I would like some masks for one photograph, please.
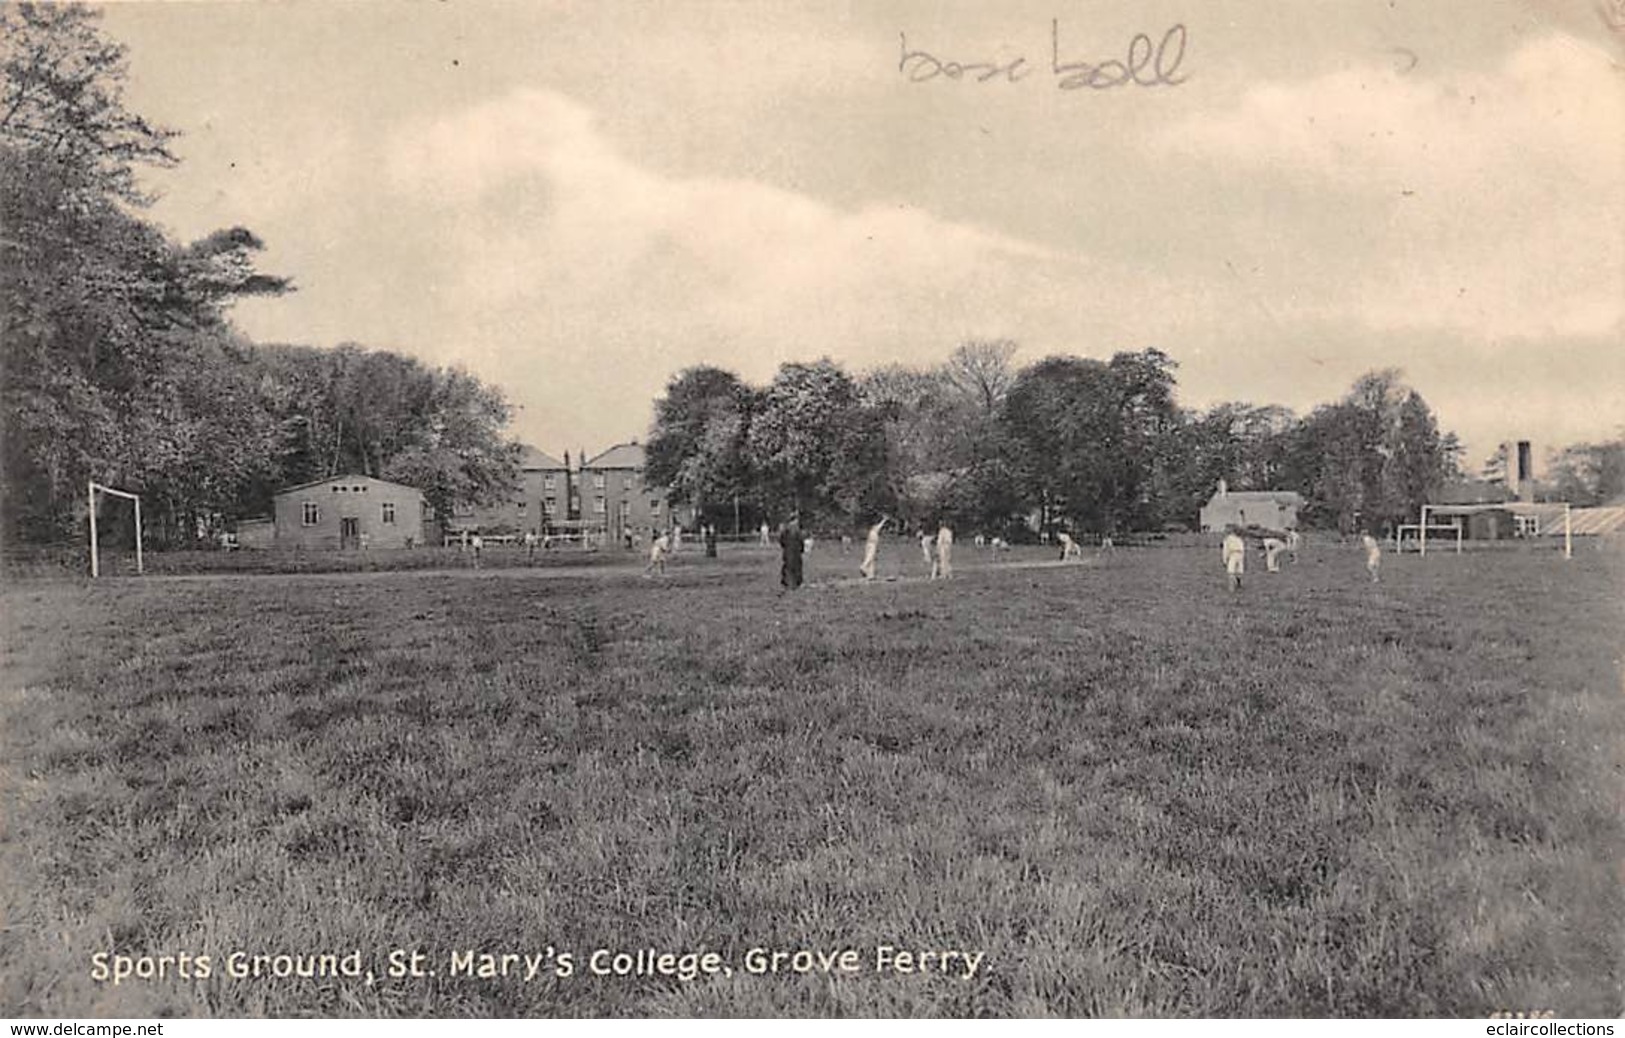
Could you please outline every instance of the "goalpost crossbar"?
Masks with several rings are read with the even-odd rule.
[[[136,540],[136,565],[138,575],[144,574],[143,543],[143,534],[141,518],[141,501],[139,495],[95,482],[88,481],[88,516],[90,540],[91,578],[98,578],[100,574],[97,517],[97,493],[110,494],[133,502]]]

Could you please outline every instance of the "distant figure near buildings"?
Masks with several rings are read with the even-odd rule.
[[[1109,553],[1114,552],[1114,544],[1113,539],[1109,536],[1103,536],[1099,549],[1101,553]]]
[[[1067,533],[1063,531],[1057,534],[1057,538],[1061,547],[1061,560],[1076,559],[1081,560],[1082,553],[1080,545]]]
[[[939,528],[936,538],[936,560],[932,575],[933,579],[940,575],[944,580],[952,577],[952,557],[953,533],[950,527],[944,523]]]
[[[919,535],[919,542],[923,560],[928,572],[934,573],[933,539],[931,533],[923,529]]]
[[[1263,551],[1265,555],[1267,572],[1274,573],[1279,572],[1279,554],[1286,549],[1286,542],[1273,537],[1263,540]]]
[[[1233,526],[1227,532],[1222,544],[1222,557],[1228,577],[1230,587],[1234,591],[1240,591],[1245,566],[1246,544]]]
[[[663,576],[665,572],[666,559],[670,549],[670,539],[666,534],[652,531],[653,537],[650,550],[648,564],[644,572],[645,577],[657,573]]]
[[[1366,555],[1366,566],[1372,582],[1380,582],[1380,571],[1382,556],[1381,545],[1373,535],[1368,533],[1362,536],[1362,542]]]
[[[1296,529],[1287,530],[1286,541],[1286,548],[1288,552],[1290,560],[1295,564],[1298,560],[1298,552],[1301,545],[1301,537],[1299,533]]]
[[[671,530],[669,545],[670,551],[675,552],[681,548],[683,532],[681,526],[674,524]]]
[[[771,543],[770,536],[770,529],[768,523],[764,521],[759,528],[759,542],[762,546],[766,546]]]
[[[475,568],[480,568],[483,543],[482,537],[477,533],[472,535],[469,542],[471,547],[473,564]]]
[[[876,566],[878,550],[882,531],[889,521],[889,517],[883,515],[881,520],[869,529],[866,539],[863,561],[860,567],[860,572],[865,580],[874,580],[876,573]]]
[[[805,543],[797,520],[791,519],[782,529],[779,536],[779,542],[781,549],[781,584],[787,591],[801,587],[803,576],[803,554]]]
[[[534,560],[538,539],[536,532],[533,530],[527,530],[523,536],[523,543],[525,547],[527,555],[527,562],[533,562]]]

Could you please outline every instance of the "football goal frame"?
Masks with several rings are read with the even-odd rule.
[[[1426,556],[1429,532],[1434,531],[1454,533],[1455,550],[1457,554],[1461,554],[1465,523],[1460,521],[1461,509],[1454,509],[1449,513],[1459,520],[1453,524],[1429,523],[1429,511],[1434,506],[1422,505],[1420,512],[1420,523],[1400,525],[1396,531],[1398,549],[1403,551],[1406,531],[1416,531],[1419,556]],[[1563,543],[1562,554],[1565,559],[1573,559],[1572,505],[1563,501]],[[1487,509],[1496,506],[1482,506]]]
[[[134,502],[136,562],[137,575],[144,574],[143,543],[143,533],[140,495],[90,481],[88,482],[90,569],[92,579],[100,577],[98,524],[97,508],[98,494],[108,494]]]
[[[1460,525],[1439,524],[1425,525],[1421,523],[1403,524],[1397,527],[1397,535],[1396,550],[1402,553],[1407,550],[1407,544],[1414,544],[1419,555],[1426,556],[1430,536],[1436,541],[1442,535],[1454,544],[1455,554],[1461,554],[1463,549],[1463,529]],[[1407,541],[1407,535],[1413,535]]]

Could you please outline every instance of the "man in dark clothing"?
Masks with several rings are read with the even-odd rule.
[[[781,570],[781,583],[787,589],[795,589],[801,585],[803,577],[803,556],[804,540],[797,519],[792,519],[781,528],[779,539],[782,559]]]
[[[717,545],[718,535],[715,526],[707,524],[703,529],[703,536],[706,557],[713,558],[717,558]]]

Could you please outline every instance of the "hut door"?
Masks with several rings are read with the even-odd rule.
[[[341,548],[355,548],[358,540],[358,519],[354,517],[342,517],[341,522]]]

